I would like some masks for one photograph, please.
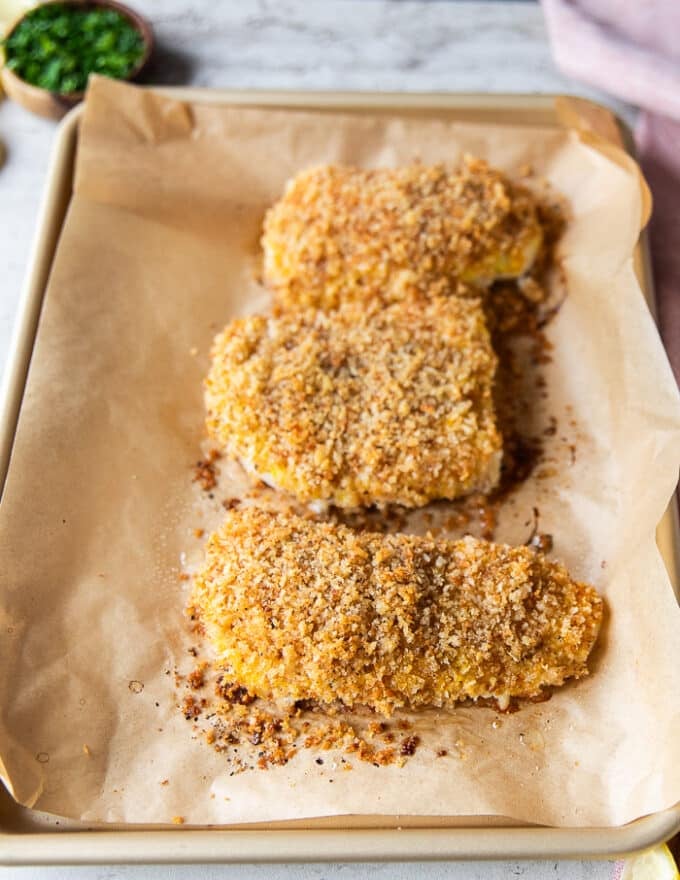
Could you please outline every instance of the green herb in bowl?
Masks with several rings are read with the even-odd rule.
[[[94,73],[120,79],[128,78],[142,62],[147,50],[144,36],[132,20],[117,9],[94,3],[66,3],[54,2],[39,6],[26,13],[3,42],[7,69],[25,82],[51,92],[66,95],[84,91],[89,74]]]

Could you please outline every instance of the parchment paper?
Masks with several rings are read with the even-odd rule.
[[[79,145],[75,189],[51,275],[0,515],[0,745],[3,780],[21,803],[74,818],[119,822],[233,823],[340,814],[462,815],[494,814],[554,825],[620,824],[680,801],[680,614],[654,540],[654,531],[676,483],[680,448],[680,408],[675,384],[633,272],[631,256],[642,221],[642,195],[636,171],[621,153],[605,153],[573,131],[455,123],[429,115],[312,113],[187,105],[106,80],[95,80],[87,98]],[[184,661],[182,566],[200,560],[201,544],[193,530],[213,524],[190,474],[203,438],[202,380],[213,335],[231,316],[267,303],[253,276],[262,214],[292,174],[311,164],[335,160],[371,165],[457,159],[466,150],[512,172],[528,161],[569,199],[573,213],[561,247],[570,295],[548,331],[554,347],[545,413],[558,418],[542,476],[535,475],[502,511],[497,539],[525,541],[532,506],[540,504],[542,530],[555,536],[553,555],[606,596],[608,614],[589,678],[558,691],[550,701],[501,718],[490,709],[469,708],[435,718],[442,738],[458,745],[444,761],[426,743],[403,768],[356,763],[351,773],[334,773],[306,751],[282,768],[228,776],[223,759],[192,733],[174,704],[173,665]]]

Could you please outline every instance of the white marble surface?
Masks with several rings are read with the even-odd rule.
[[[560,75],[552,63],[540,7],[530,2],[452,2],[448,0],[187,0],[131,0],[154,24],[160,48],[151,81],[217,87],[544,92],[567,92],[587,95],[610,104],[630,119],[630,110]],[[518,863],[363,865],[138,867],[22,868],[0,869],[0,878],[62,880],[81,877],[90,880],[161,880],[211,880],[223,876],[239,880],[331,880],[335,878],[366,878],[390,880],[450,878],[470,880],[521,877],[531,880],[603,880],[612,876],[613,864],[590,862],[524,862]],[[34,117],[7,101],[0,103],[0,138],[8,153],[0,175],[0,364],[3,368],[29,253],[55,124]]]

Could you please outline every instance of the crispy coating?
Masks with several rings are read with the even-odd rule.
[[[400,302],[389,306],[348,304],[336,311],[296,310],[277,317],[253,316],[231,322],[214,343],[212,365],[206,381],[207,430],[211,437],[258,478],[292,495],[305,504],[351,508],[392,503],[415,507],[437,498],[453,498],[474,491],[488,491],[498,481],[502,442],[496,427],[491,391],[496,364],[479,301],[438,298],[423,302]]]
[[[495,698],[502,707],[512,697],[539,697],[543,688],[588,675],[586,660],[596,639],[604,605],[594,588],[571,579],[565,568],[529,548],[494,544],[470,538],[452,542],[425,537],[352,532],[347,527],[249,508],[230,513],[221,528],[209,538],[205,565],[195,578],[192,602],[218,655],[248,692],[287,705],[299,700],[356,707],[366,706],[387,715],[397,708],[446,707],[464,699]]]
[[[364,300],[376,296],[387,302],[399,300],[413,292],[430,295],[466,290],[466,284],[483,285],[499,278],[518,278],[529,269],[542,243],[542,231],[532,194],[483,162],[469,157],[460,167],[415,165],[367,170],[350,167],[324,166],[305,171],[290,181],[282,198],[267,212],[263,230],[264,276],[279,305],[334,308],[346,300]]]

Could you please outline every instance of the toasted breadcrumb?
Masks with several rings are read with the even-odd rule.
[[[374,296],[391,303],[413,292],[429,294],[462,292],[467,284],[484,285],[500,278],[518,278],[528,271],[541,247],[542,231],[533,194],[484,162],[468,157],[458,169],[444,164],[429,166],[417,163],[401,167],[366,170],[352,167],[322,166],[303,172],[290,181],[282,198],[267,213],[263,229],[264,277],[280,305],[333,308],[348,300],[364,300]]]
[[[206,458],[198,461],[194,469],[194,474],[193,481],[199,483],[204,491],[209,492],[217,485],[217,478],[216,473],[217,467],[216,463],[220,456],[219,450],[211,449]]]
[[[330,314],[307,309],[275,317],[253,316],[233,321],[215,340],[211,370],[206,381],[207,428],[211,437],[255,475],[304,503],[333,504],[342,509],[396,503],[415,508],[437,498],[451,499],[475,491],[489,491],[498,481],[502,443],[495,424],[492,389],[496,363],[478,299],[450,300],[439,297],[426,302],[401,302],[386,307],[349,304]]]
[[[346,527],[250,508],[231,511],[222,527],[208,541],[206,563],[195,579],[192,600],[218,655],[248,692],[286,706],[303,699],[352,707],[367,706],[387,716],[397,708],[444,707],[466,699],[495,698],[502,707],[512,697],[533,698],[547,688],[588,674],[586,660],[599,631],[603,602],[592,587],[572,580],[563,566],[526,547],[511,547],[468,538],[454,542],[417,536],[356,533]]]

